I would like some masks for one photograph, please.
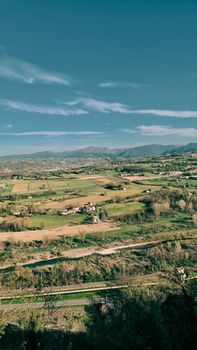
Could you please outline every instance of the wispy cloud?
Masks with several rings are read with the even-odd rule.
[[[184,110],[178,111],[179,110],[157,109],[137,109],[133,110],[129,106],[122,103],[116,102],[111,102],[100,100],[93,98],[84,97],[80,97],[80,98],[53,106],[47,105],[38,105],[24,102],[5,99],[0,99],[0,105],[8,109],[18,110],[26,112],[53,115],[60,115],[64,116],[89,114],[90,110],[96,111],[102,113],[109,113],[113,112],[117,113],[135,115],[146,115],[162,117],[183,118],[197,118],[197,111],[188,110]]]
[[[17,101],[10,100],[0,99],[0,105],[8,109],[10,109],[22,111],[31,113],[35,113],[51,115],[69,116],[72,115],[79,115],[88,114],[88,111],[82,109],[62,108],[54,106],[36,105],[28,103]]]
[[[104,113],[117,112],[121,113],[125,113],[127,114],[132,112],[127,106],[121,103],[114,102],[112,103],[104,101],[98,100],[91,98],[86,98],[84,97],[77,100],[66,102],[67,105],[72,106],[77,105],[81,105],[85,107],[86,108],[96,111]]]
[[[117,82],[111,81],[108,81],[104,82],[100,82],[98,85],[98,87],[103,88],[132,88],[136,89],[143,88],[148,88],[152,87],[151,85],[147,84],[140,83],[124,82]]]
[[[152,125],[148,126],[144,125],[141,125],[136,128],[140,133],[141,135],[146,136],[166,136],[175,135],[183,137],[197,137],[197,129],[193,128],[175,128],[171,126],[157,125]]]
[[[43,84],[66,85],[66,86],[71,84],[71,78],[65,74],[58,73],[56,72],[52,72],[47,70],[25,61],[5,54],[0,52],[0,76],[10,80],[14,80],[28,84],[42,83]]]
[[[180,111],[176,110],[160,109],[137,109],[133,110],[132,108],[127,105],[117,102],[110,102],[98,100],[94,98],[91,98],[83,97],[76,100],[66,102],[66,105],[71,106],[80,105],[86,108],[87,109],[94,110],[102,113],[106,113],[115,112],[134,115],[149,115],[163,117],[186,118],[196,118],[197,116],[197,111],[185,110]]]
[[[20,136],[18,137],[25,136],[37,136],[52,137],[71,136],[92,136],[103,135],[104,133],[105,132],[97,131],[33,131],[29,132],[15,132],[11,133],[5,132],[0,132],[0,135],[11,136]]]
[[[144,115],[154,115],[163,117],[167,117],[184,118],[190,118],[197,117],[197,111],[184,110],[184,111],[171,110],[151,109],[136,109],[138,110],[133,110],[129,112],[133,114]]]

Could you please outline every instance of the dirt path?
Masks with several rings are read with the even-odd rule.
[[[70,226],[66,225],[62,227],[50,229],[36,230],[32,231],[10,232],[0,232],[0,242],[11,241],[21,241],[26,242],[38,240],[44,240],[47,238],[55,238],[58,236],[74,236],[85,233],[85,234],[90,233],[105,232],[119,229],[114,223],[108,222],[101,222],[97,224],[86,224],[82,225]]]

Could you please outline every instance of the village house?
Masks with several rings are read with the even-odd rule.
[[[63,216],[73,215],[79,213],[80,211],[80,207],[78,206],[74,206],[76,207],[68,208],[63,209],[63,210],[60,214]]]
[[[86,204],[83,206],[82,207],[76,206],[64,208],[60,213],[60,215],[66,216],[71,215],[73,215],[79,213],[91,213],[96,211],[96,207],[93,203],[89,202],[90,203]]]
[[[96,211],[96,209],[95,205],[92,204],[94,203],[87,203],[89,204],[85,204],[83,208],[86,213],[88,213]]]
[[[21,211],[19,210],[13,210],[12,213],[12,215],[16,216],[20,216],[21,215]]]
[[[93,217],[93,223],[99,223],[100,221],[99,216],[95,215]]]
[[[146,189],[148,190],[145,190],[141,193],[151,193],[151,189]]]

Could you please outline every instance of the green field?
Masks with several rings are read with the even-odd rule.
[[[143,208],[143,204],[139,202],[124,202],[122,203],[113,203],[104,205],[103,208],[104,209],[106,210],[109,217],[112,217],[118,215],[127,214],[133,212],[134,212]]]
[[[84,217],[84,215],[78,214],[69,216],[51,215],[37,215],[30,218],[30,227],[37,227],[42,226],[47,229],[64,226],[65,225],[75,225],[79,224],[83,221]]]

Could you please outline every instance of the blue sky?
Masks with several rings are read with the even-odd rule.
[[[0,0],[0,154],[26,153],[45,150],[57,151],[80,148],[88,146],[130,147],[153,143],[170,144],[181,144],[197,141],[197,1],[187,0],[63,0],[32,1],[21,0]]]

